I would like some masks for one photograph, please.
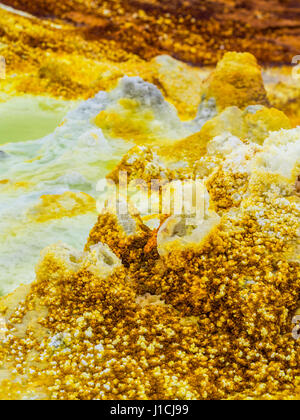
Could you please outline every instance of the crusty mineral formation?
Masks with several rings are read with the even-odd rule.
[[[205,99],[215,98],[218,110],[222,110],[227,107],[235,105],[240,108],[244,108],[251,105],[268,105],[267,95],[264,86],[261,71],[255,58],[249,53],[240,54],[236,53],[227,53],[219,63],[206,82],[207,86],[204,92]]]

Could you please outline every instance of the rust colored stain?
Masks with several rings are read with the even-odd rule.
[[[148,241],[145,247],[144,248],[144,252],[148,254],[149,253],[154,249],[157,247],[157,236],[159,231],[161,227],[170,215],[165,215],[162,219],[158,228],[153,230],[151,236]]]
[[[114,40],[120,48],[138,55],[146,60],[158,54],[166,53],[184,61],[196,64],[215,64],[226,51],[247,51],[253,53],[261,63],[291,63],[292,57],[300,52],[300,1],[260,0],[221,0],[217,1],[205,0],[114,0],[108,1],[92,0],[67,0],[60,2],[45,0],[26,1],[22,0],[3,0],[4,4],[26,11],[42,18],[67,21],[75,26],[82,34],[83,38],[95,40]]]

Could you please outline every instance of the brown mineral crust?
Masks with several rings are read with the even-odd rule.
[[[300,5],[298,1],[261,0],[237,1],[223,0],[216,1],[206,0],[177,0],[170,2],[154,0],[116,0],[108,2],[84,0],[68,0],[62,3],[58,3],[51,0],[37,0],[33,2],[18,0],[4,0],[4,4],[26,11],[42,18],[47,18],[65,20],[75,25],[84,38],[96,40],[115,40],[119,47],[147,59],[159,54],[167,53],[181,60],[196,64],[215,64],[221,57],[225,51],[247,51],[253,53],[261,63],[290,63],[293,56],[300,51]]]
[[[295,186],[296,190],[296,192],[299,196],[300,194],[300,174],[297,178]]]

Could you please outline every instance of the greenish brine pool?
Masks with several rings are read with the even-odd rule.
[[[30,95],[19,96],[12,98],[0,103],[0,144],[22,142],[30,140],[35,140],[43,137],[53,132],[60,123],[69,110],[74,107],[74,102],[53,99],[53,98],[39,96],[35,97]]]

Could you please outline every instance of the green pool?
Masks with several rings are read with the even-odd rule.
[[[10,142],[18,142],[37,139],[45,136],[53,132],[66,114],[75,104],[74,102],[58,100],[51,98],[38,96],[24,95],[26,96],[14,97],[4,102],[0,102],[0,144],[4,144]]]

